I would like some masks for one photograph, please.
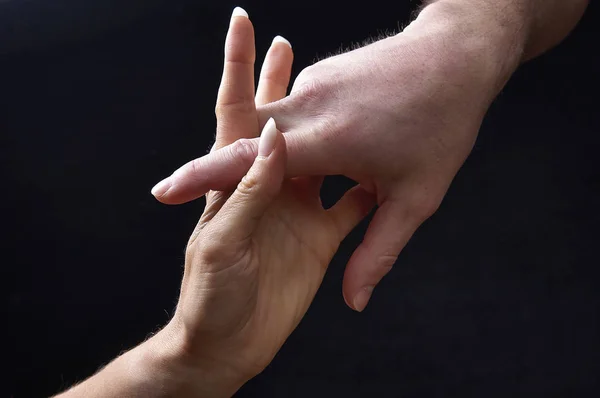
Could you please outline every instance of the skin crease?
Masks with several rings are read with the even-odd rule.
[[[431,2],[403,32],[359,49],[321,61],[303,70],[296,79],[289,97],[257,109],[261,126],[272,116],[276,119],[280,130],[284,132],[288,151],[286,176],[345,175],[376,196],[379,206],[364,238],[347,265],[343,285],[344,298],[350,307],[360,311],[366,306],[375,285],[390,271],[402,249],[419,226],[437,210],[451,182],[473,147],[482,121],[491,103],[521,62],[537,55],[562,40],[578,21],[588,1],[530,0],[439,0]],[[208,155],[189,162],[155,187],[153,192],[159,201],[169,204],[183,203],[200,197],[210,189],[226,190],[235,185],[248,170],[257,152],[257,140],[243,139]]]
[[[59,397],[134,397],[185,396],[220,397],[232,396],[242,384],[262,371],[270,362],[305,314],[317,291],[327,268],[341,241],[375,205],[375,198],[360,187],[352,189],[332,208],[325,210],[319,199],[322,177],[306,177],[284,180],[286,159],[285,139],[272,120],[263,129],[259,152],[251,168],[234,191],[212,191],[208,193],[206,208],[189,240],[180,297],[173,320],[154,337],[116,360],[99,373]],[[238,9],[232,18],[226,42],[225,65],[217,102],[217,140],[213,152],[241,137],[253,137],[259,134],[260,128],[254,102],[259,106],[285,97],[290,77],[293,55],[291,47],[283,41],[274,41],[266,57],[255,99],[254,80],[255,47],[253,25]]]

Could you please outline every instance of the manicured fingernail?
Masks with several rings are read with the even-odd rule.
[[[239,7],[235,7],[232,13],[232,19],[233,17],[242,16],[248,18],[249,18],[248,14],[243,8]]]
[[[373,292],[374,286],[365,286],[358,292],[354,298],[353,303],[355,310],[361,313],[365,308]]]
[[[259,142],[258,155],[260,157],[267,157],[274,151],[277,135],[277,129],[276,124],[273,118],[270,118],[267,122],[261,134]]]
[[[278,42],[281,42],[286,44],[291,48],[292,48],[291,44],[288,40],[283,37],[279,35],[277,36],[275,36],[273,40],[272,45]]]
[[[154,186],[151,191],[152,195],[156,197],[159,197],[165,194],[171,186],[170,178],[166,178]]]

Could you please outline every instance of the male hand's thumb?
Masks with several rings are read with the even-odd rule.
[[[212,222],[224,228],[223,238],[235,242],[248,238],[255,230],[265,212],[280,192],[285,173],[286,151],[285,141],[282,134],[278,131],[274,120],[270,118],[263,130],[259,142],[258,154],[252,166]]]

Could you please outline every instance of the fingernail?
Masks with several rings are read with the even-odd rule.
[[[154,186],[151,191],[152,195],[156,197],[159,197],[165,194],[171,186],[170,178],[166,178]]]
[[[286,44],[291,48],[292,48],[291,44],[288,40],[283,37],[279,35],[277,36],[275,36],[273,40],[272,45],[278,42],[281,42]]]
[[[243,8],[239,7],[235,7],[232,13],[232,18],[235,17],[240,16],[244,17],[249,18],[248,14]]]
[[[375,286],[366,286],[360,290],[354,298],[353,303],[355,310],[359,312],[362,312],[365,308],[372,294],[374,287]]]
[[[273,118],[270,118],[267,122],[261,134],[259,142],[258,155],[260,157],[267,157],[274,151],[277,135],[277,129],[276,124]]]

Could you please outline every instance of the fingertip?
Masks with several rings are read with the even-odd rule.
[[[286,139],[282,131],[277,128],[276,130],[276,134],[275,147],[273,153],[277,153],[279,160],[278,160],[281,164],[281,169],[285,171],[287,159],[287,152]]]
[[[370,301],[375,285],[368,285],[359,289],[353,293],[347,293],[345,288],[343,290],[342,295],[347,306],[351,309],[359,313],[364,311]]]
[[[254,28],[253,24],[244,10],[240,8],[236,8],[232,14],[228,30],[226,35],[225,46],[225,56],[227,60],[249,65],[254,63],[255,57],[255,51]]]
[[[257,159],[267,159],[276,158],[271,161],[278,164],[277,168],[285,169],[285,163],[287,160],[287,151],[285,137],[281,131],[277,128],[277,124],[273,118],[270,118],[265,125],[259,138]]]
[[[282,133],[276,127],[275,121],[271,118],[264,129],[259,142],[259,154],[257,157],[257,167],[261,169],[261,173],[266,185],[271,188],[267,188],[271,195],[276,195],[280,192],[283,181],[285,177],[286,169],[286,153],[285,140]],[[263,148],[263,155],[260,154],[260,145],[264,142],[267,148]],[[264,155],[267,151],[268,155]]]
[[[362,285],[373,286],[374,284],[370,277],[368,284],[365,266],[365,259],[369,257],[362,242],[354,251],[346,266],[343,279],[342,290],[344,299],[349,308],[359,312],[365,307],[359,308],[356,307],[356,296],[360,293]]]
[[[266,158],[269,157],[274,150],[277,142],[278,137],[278,133],[276,124],[274,119],[270,118],[265,125],[260,136],[259,143],[258,153],[258,157]]]
[[[276,128],[274,120],[269,120],[258,143],[258,152],[255,156],[254,162],[238,184],[236,189],[226,202],[223,208],[219,214],[227,214],[231,221],[228,224],[228,239],[238,240],[242,237],[246,237],[254,231],[262,216],[281,191],[283,181],[285,174],[285,146],[281,134]]]
[[[169,178],[164,179],[155,185],[151,190],[151,194],[156,198],[157,198],[159,201],[162,196],[164,196],[171,187],[171,186],[170,176]]]
[[[287,45],[291,50],[292,48],[292,46],[290,42],[282,36],[278,35],[276,36],[275,36],[272,42],[272,45],[274,45],[277,43],[283,43]]]
[[[241,17],[249,18],[249,16],[246,10],[241,7],[237,6],[238,7],[235,7],[232,13],[232,18],[240,16]]]
[[[358,311],[362,311],[368,302],[375,286],[390,272],[397,260],[399,254],[415,231],[417,227],[407,216],[406,207],[400,202],[387,201],[379,207],[370,223],[364,238],[360,245],[354,251],[345,269],[343,284],[344,297],[351,307]]]
[[[362,287],[354,297],[352,302],[353,304],[353,308],[358,312],[363,312],[369,302],[373,292],[374,286],[369,285],[369,286]]]
[[[154,187],[152,188],[151,193],[158,202],[167,205],[180,205],[194,200],[204,195],[206,190],[203,191],[201,186],[195,186],[184,183],[183,185],[179,183],[175,177],[168,177],[168,178],[160,182]]]
[[[376,249],[370,246],[365,240],[356,248],[349,261],[344,272],[343,285],[343,293],[345,300],[349,307],[358,312],[362,312],[370,301],[373,290],[387,273],[391,270],[394,263],[389,255],[382,257]],[[381,262],[382,258],[386,258],[385,262]]]
[[[177,205],[185,203],[194,200],[199,196],[186,196],[185,193],[182,195],[176,187],[170,184],[167,189],[163,191],[160,190],[162,187],[156,189],[156,191],[154,187],[151,192],[155,199],[159,202],[166,205]]]

